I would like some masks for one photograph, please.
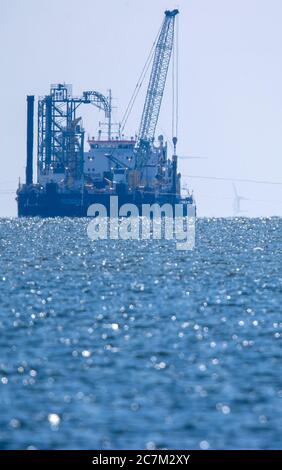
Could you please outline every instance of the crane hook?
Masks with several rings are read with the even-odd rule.
[[[177,140],[178,140],[176,136],[175,135],[172,139],[173,144],[174,148],[174,153],[176,156],[176,148]]]

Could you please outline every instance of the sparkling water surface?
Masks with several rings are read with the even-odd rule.
[[[174,240],[130,241],[116,240],[90,241],[86,233],[88,219],[1,219],[0,225],[0,449],[176,449],[281,449],[282,420],[281,328],[282,276],[282,219],[202,219],[197,222],[197,240],[194,252],[176,251]]]

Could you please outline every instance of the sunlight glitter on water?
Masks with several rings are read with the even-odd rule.
[[[281,444],[280,432],[282,387],[281,376],[281,320],[282,278],[281,274],[282,220],[274,219],[205,219],[197,221],[197,243],[194,252],[177,252],[172,240],[138,241],[108,240],[91,243],[86,234],[87,220],[63,219],[1,219],[0,284],[0,449],[24,448],[157,448],[211,449],[222,448],[279,448]]]

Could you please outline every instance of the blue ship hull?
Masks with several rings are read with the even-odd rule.
[[[151,205],[155,203],[162,205],[167,203],[172,205],[173,213],[176,204],[183,204],[183,216],[187,215],[189,205],[194,204],[192,197],[185,199],[168,193],[157,196],[155,193],[148,191],[147,193],[139,191],[129,194],[121,190],[122,188],[114,194],[109,192],[97,193],[91,193],[72,190],[68,192],[61,193],[57,191],[57,185],[50,184],[43,189],[39,189],[37,185],[25,185],[18,189],[17,194],[18,217],[86,217],[89,206],[96,203],[103,205],[106,209],[108,214],[110,214],[110,204],[111,196],[118,196],[118,209],[125,204],[134,204],[138,209],[140,215],[142,215],[142,205],[147,203]]]

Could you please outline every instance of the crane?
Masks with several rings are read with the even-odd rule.
[[[155,48],[153,62],[145,101],[139,129],[136,147],[136,153],[135,164],[136,168],[142,172],[143,167],[147,164],[149,157],[150,146],[153,141],[160,110],[162,100],[174,41],[174,30],[175,18],[179,11],[175,9],[170,11],[166,9],[165,15]]]

